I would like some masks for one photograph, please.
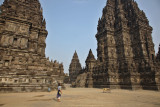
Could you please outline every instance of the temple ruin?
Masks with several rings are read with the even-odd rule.
[[[42,14],[43,11],[41,6],[39,0],[4,0],[3,4],[0,7],[0,91],[3,92],[16,92],[29,91],[47,91],[49,86],[52,89],[56,88],[57,82],[63,82],[64,73],[63,64],[56,61],[50,61],[48,57],[47,59],[45,56],[45,51],[46,45],[45,41],[48,33],[46,29],[46,23],[44,18]]]
[[[149,24],[149,22],[144,12],[138,8],[138,4],[133,0],[107,0],[107,4],[103,9],[103,13],[101,18],[99,19],[98,24],[96,37],[97,41],[97,60],[95,60],[91,54],[93,60],[87,63],[85,69],[81,70],[84,72],[80,72],[76,83],[77,87],[79,86],[103,88],[104,87],[109,88],[132,89],[132,90],[139,89],[160,90],[160,52],[155,56],[154,44],[152,40],[152,28]],[[87,62],[88,57],[86,61]]]
[[[71,61],[69,68],[69,79],[70,83],[71,83],[75,82],[78,75],[80,71],[81,70],[82,70],[81,64],[80,64],[78,56],[76,50]]]

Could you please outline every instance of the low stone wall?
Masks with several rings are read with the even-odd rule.
[[[33,76],[34,75],[19,75],[11,73],[9,74],[0,74],[0,92],[31,92],[35,91],[33,92],[40,91],[48,91],[48,88],[52,89],[50,90],[55,90],[57,88],[57,84],[60,83],[64,84],[63,83],[63,78],[64,78],[63,76],[53,75],[49,75],[42,73],[44,74],[37,74]],[[63,88],[65,88],[64,86]]]

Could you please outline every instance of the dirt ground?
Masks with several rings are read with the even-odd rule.
[[[121,90],[119,89],[111,90],[111,93],[103,93],[103,90],[101,89],[87,88],[68,88],[65,90],[63,90],[63,93],[61,98],[61,102],[57,102],[56,97],[56,91],[48,92],[41,92],[21,93],[0,93],[0,107],[2,106],[3,107],[160,107],[160,92],[153,91],[137,90],[138,91]]]

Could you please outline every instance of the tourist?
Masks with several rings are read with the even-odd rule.
[[[48,92],[51,92],[51,88],[49,86],[48,88]]]
[[[58,88],[57,97],[57,101],[60,102],[61,95],[62,93],[61,89],[61,85],[62,84],[58,83]]]

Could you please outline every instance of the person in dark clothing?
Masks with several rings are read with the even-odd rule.
[[[61,95],[62,93],[61,89],[61,85],[62,84],[58,83],[58,88],[57,97],[57,101],[60,102]]]

